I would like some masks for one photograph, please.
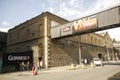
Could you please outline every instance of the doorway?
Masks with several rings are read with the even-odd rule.
[[[98,55],[98,58],[102,59],[102,54],[100,52]]]

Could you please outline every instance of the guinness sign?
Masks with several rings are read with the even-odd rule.
[[[28,56],[19,56],[9,55],[8,58],[9,61],[22,60],[29,60],[31,58]]]

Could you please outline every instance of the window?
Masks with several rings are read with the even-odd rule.
[[[93,37],[91,37],[91,44],[93,41]]]
[[[10,52],[12,49],[9,49]]]
[[[42,27],[42,23],[38,25],[38,29],[37,32],[41,32],[42,28],[41,25]]]
[[[35,36],[35,33],[32,33],[32,36]]]
[[[27,44],[26,48],[29,47]]]
[[[20,48],[16,47],[17,50]]]

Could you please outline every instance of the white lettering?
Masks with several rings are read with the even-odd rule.
[[[9,61],[22,60],[29,60],[28,56],[17,56],[9,55],[8,58]]]

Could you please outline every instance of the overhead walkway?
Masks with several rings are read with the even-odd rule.
[[[58,39],[63,38],[70,37],[83,34],[94,32],[103,30],[108,29],[119,27],[120,27],[120,4],[118,5],[117,5],[99,12],[88,15],[76,20],[71,21],[68,23],[63,25],[52,27],[51,28],[51,38],[54,39]]]

